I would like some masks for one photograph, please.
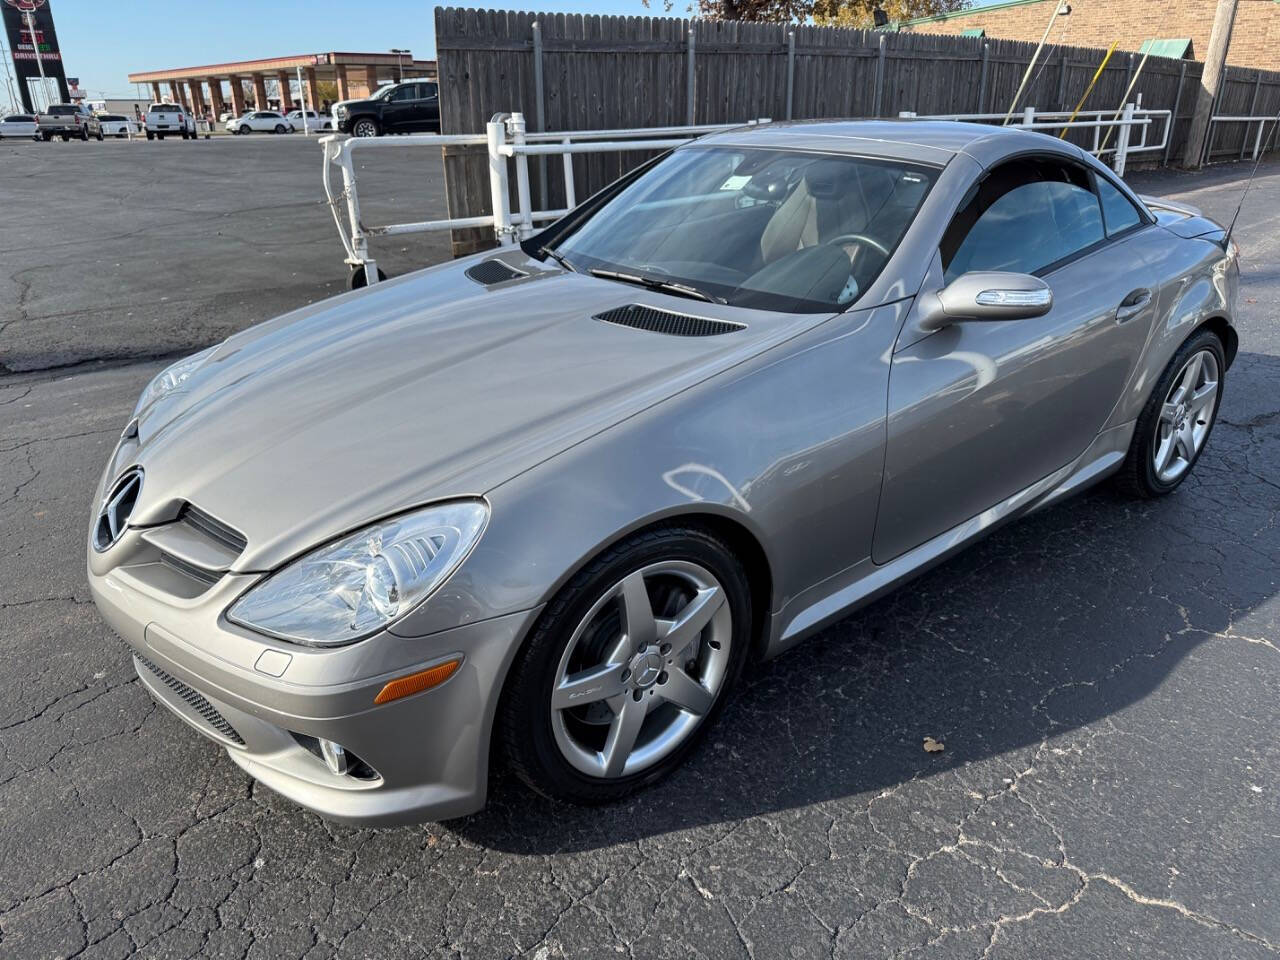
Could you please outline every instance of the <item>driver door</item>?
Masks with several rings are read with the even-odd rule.
[[[1038,318],[993,322],[959,322],[922,336],[908,316],[891,361],[885,475],[873,548],[874,562],[884,563],[1000,503],[1079,457],[1102,429],[1128,381],[1147,338],[1156,304],[1153,260],[1142,253],[1140,233],[1154,229],[1146,216],[1136,216],[1123,231],[1107,236],[1092,170],[1057,157],[1022,157],[996,167],[971,189],[943,238],[926,284],[939,288],[967,271],[1002,270],[1033,274],[1047,281],[1054,295],[1052,311]],[[1140,291],[1148,294],[1148,304],[1138,309],[1116,309]]]

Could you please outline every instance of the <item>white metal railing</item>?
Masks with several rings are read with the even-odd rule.
[[[1172,111],[1142,109],[1139,103],[1129,103],[1119,111],[1102,110],[1084,111],[1074,114],[1069,111],[1038,111],[1033,107],[1026,107],[1013,125],[1041,131],[1093,130],[1093,144],[1089,151],[1099,158],[1109,153],[1114,154],[1113,167],[1118,175],[1123,175],[1128,156],[1140,152],[1163,151],[1168,142],[1172,120]],[[1003,113],[934,115],[920,116],[910,111],[898,114],[905,118],[938,119],[1002,124],[1006,117]],[[1149,136],[1149,127],[1162,120],[1160,141],[1154,143]],[[1115,147],[1110,145],[1111,130],[1117,131]],[[1140,133],[1136,141],[1132,135],[1135,129]]]
[[[1251,159],[1256,161],[1261,151],[1267,125],[1276,123],[1278,118],[1275,114],[1266,116],[1248,115],[1213,115],[1210,119],[1210,126],[1206,141],[1205,154],[1206,158],[1212,154],[1213,148],[1213,138],[1216,126],[1220,124],[1246,124],[1244,140],[1240,149],[1240,155],[1243,159],[1244,149],[1248,142],[1248,136],[1249,128],[1256,122],[1258,126],[1257,131],[1254,137]]]
[[[536,223],[557,219],[576,206],[573,157],[577,154],[664,149],[680,146],[699,136],[739,128],[744,124],[674,126],[654,128],[551,132],[528,132],[522,113],[494,115],[483,134],[423,134],[375,138],[352,138],[334,134],[320,138],[324,152],[323,185],[346,255],[346,262],[369,283],[378,282],[377,265],[368,248],[371,238],[447,230],[491,227],[500,243],[515,242],[532,234]],[[366,225],[361,212],[353,155],[358,150],[450,146],[487,147],[492,214],[381,225]],[[1018,126],[1040,131],[1093,130],[1093,153],[1099,156],[1112,153],[1115,172],[1123,176],[1127,157],[1135,153],[1164,150],[1169,138],[1172,114],[1167,110],[1146,110],[1131,102],[1120,111],[1040,112],[1029,106],[1020,114]],[[566,207],[560,209],[534,211],[530,191],[529,157],[561,156]],[[918,118],[1001,123],[1005,114],[954,114]],[[517,211],[510,208],[510,166],[515,166]],[[1163,120],[1159,143],[1149,136],[1149,127]],[[341,171],[342,189],[335,188],[332,173],[334,165]],[[1110,145],[1111,130],[1117,131],[1115,147]],[[745,125],[770,122],[763,118]],[[918,117],[906,111],[900,117]]]
[[[573,158],[575,154],[667,149],[684,144],[701,135],[735,129],[744,124],[696,125],[651,128],[550,132],[528,132],[522,113],[496,115],[486,126],[485,134],[446,135],[428,134],[378,138],[350,138],[333,134],[319,139],[324,149],[323,184],[351,268],[363,271],[364,282],[377,282],[377,265],[369,250],[370,238],[457,229],[492,227],[500,243],[512,242],[533,234],[535,223],[557,219],[576,206]],[[488,153],[492,214],[375,226],[363,223],[352,155],[356,150],[448,146],[485,146]],[[561,155],[567,207],[553,210],[532,210],[528,158],[545,156]],[[518,211],[510,210],[510,160],[515,165]],[[342,189],[335,189],[331,168],[336,165],[341,171]]]

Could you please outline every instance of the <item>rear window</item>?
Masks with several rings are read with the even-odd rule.
[[[5,118],[5,122],[32,122],[33,117],[26,115],[12,115]]]
[[[77,107],[70,105],[53,105],[48,108],[48,115],[73,115],[78,112]]]
[[[176,104],[152,104],[149,109],[149,112],[174,112],[180,109]]]

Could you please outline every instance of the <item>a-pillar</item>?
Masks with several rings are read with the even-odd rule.
[[[160,85],[158,82],[152,82],[151,85],[153,97],[153,102],[162,102],[162,95]]]
[[[222,81],[216,77],[209,80],[209,86],[211,105],[213,112],[213,121],[216,122],[225,111],[225,104],[222,95]]]
[[[318,85],[315,70],[312,68],[306,68],[305,75],[306,90],[305,95],[311,101],[306,106],[315,111],[319,114],[323,112],[319,97]]]
[[[253,81],[255,100],[255,109],[260,110],[268,110],[268,103],[265,85],[264,74],[256,73],[252,77]]]
[[[230,89],[232,101],[233,112],[237,118],[243,116],[246,110],[242,79],[239,77],[232,77],[230,81]]]
[[[288,72],[282,71],[278,73],[278,80],[280,93],[281,109],[281,113],[287,113],[294,108],[292,98],[290,85],[291,81],[291,76]]]
[[[335,75],[338,100],[341,101],[349,99],[349,92],[346,68],[344,65],[335,65]]]

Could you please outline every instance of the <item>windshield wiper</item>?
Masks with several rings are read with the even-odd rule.
[[[551,258],[559,265],[570,272],[579,272],[575,266],[566,258],[555,250],[546,246],[542,246],[538,252]]]
[[[611,270],[598,268],[589,270],[593,276],[641,286],[646,288],[713,303],[726,304],[726,300],[690,285],[674,281]]]

